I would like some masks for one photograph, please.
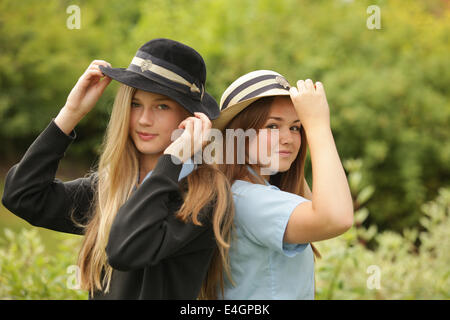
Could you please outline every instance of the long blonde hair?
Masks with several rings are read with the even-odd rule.
[[[127,200],[133,191],[139,171],[138,151],[129,135],[130,107],[131,101],[136,89],[122,84],[117,92],[110,119],[102,145],[102,150],[97,169],[93,174],[97,175],[95,190],[91,213],[91,219],[85,226],[85,237],[79,255],[78,262],[81,272],[81,288],[89,291],[91,295],[97,290],[108,293],[113,270],[108,264],[105,249],[113,221],[118,210]],[[217,245],[214,254],[213,263],[203,284],[201,297],[207,299],[213,298],[211,288],[219,285],[223,287],[223,281],[220,277],[223,271],[230,276],[230,269],[227,261],[229,244],[232,230],[233,208],[230,185],[224,175],[216,166],[202,163],[187,178],[188,190],[183,196],[184,202],[177,214],[178,218],[186,223],[191,222],[200,226],[198,215],[204,206],[211,205],[214,209],[212,216],[212,223]]]

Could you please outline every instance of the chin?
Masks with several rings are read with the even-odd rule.
[[[265,165],[260,166],[262,169],[263,167],[265,171],[264,174],[267,174],[272,175],[280,172],[284,172],[289,170],[290,168],[290,163],[288,164],[282,162],[277,165],[276,165],[272,163],[269,166]]]
[[[137,148],[138,151],[143,154],[150,155],[155,154],[159,154],[164,152],[165,148],[161,148],[157,146],[148,146],[138,145]]]
[[[293,161],[291,161],[288,159],[280,159],[278,164],[278,168],[277,172],[284,172],[288,171],[291,167]]]
[[[290,169],[290,165],[288,166],[282,166],[280,165],[278,172],[285,172],[289,170]]]

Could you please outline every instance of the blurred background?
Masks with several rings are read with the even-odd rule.
[[[223,90],[239,76],[257,69],[271,69],[283,74],[292,85],[300,78],[323,82],[330,107],[332,128],[338,150],[349,178],[355,209],[355,224],[348,232],[337,238],[316,243],[323,257],[316,261],[316,299],[450,299],[450,107],[449,98],[450,76],[450,2],[446,0],[419,1],[285,0],[140,0],[130,1],[108,0],[74,1],[0,0],[0,180],[2,194],[6,174],[10,167],[19,161],[33,141],[58,113],[71,89],[93,59],[109,61],[113,67],[127,67],[138,48],[152,38],[166,37],[185,43],[201,53],[207,64],[207,90],[219,101]],[[1,206],[0,211],[0,299],[87,299],[87,293],[76,289],[76,275],[70,267],[76,263],[81,238],[32,227]],[[57,178],[67,181],[83,176],[95,163],[118,85],[113,81],[96,106],[76,127],[78,138],[70,147],[60,165]],[[307,179],[311,185],[311,164],[307,168]]]

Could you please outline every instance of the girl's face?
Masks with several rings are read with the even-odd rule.
[[[167,147],[172,143],[171,136],[173,131],[177,129],[180,122],[190,115],[181,105],[166,96],[160,94],[148,92],[140,90],[136,90],[131,103],[129,134],[139,152],[145,155],[161,155]]]
[[[266,121],[261,129],[257,130],[259,138],[250,143],[250,150],[257,150],[258,154],[257,159],[258,165],[263,168],[268,168],[270,172],[283,172],[288,170],[295,159],[300,149],[301,142],[300,127],[300,121],[290,98],[282,97],[276,97],[272,104]],[[251,158],[255,159],[254,152],[250,152]]]

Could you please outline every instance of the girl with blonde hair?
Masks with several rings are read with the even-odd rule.
[[[205,91],[206,67],[199,53],[184,44],[168,39],[154,39],[140,47],[128,68],[111,68],[110,64],[102,60],[95,60],[80,78],[68,97],[65,105],[29,148],[20,162],[12,167],[7,175],[2,202],[10,211],[34,225],[58,231],[85,235],[79,255],[82,289],[88,290],[90,299],[181,299],[210,298],[217,285],[221,286],[222,272],[228,273],[226,260],[229,243],[233,210],[229,184],[224,176],[214,165],[193,163],[191,157],[205,147],[212,120],[218,117],[219,109],[214,99]],[[54,178],[60,159],[76,137],[75,126],[94,106],[112,78],[120,82],[97,168],[86,177],[66,182]],[[172,134],[176,129],[185,129],[174,141]],[[200,145],[192,141],[203,141]]]

